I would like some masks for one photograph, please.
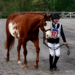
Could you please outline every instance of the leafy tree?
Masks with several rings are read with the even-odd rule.
[[[32,11],[49,11],[47,10],[54,12],[59,11],[57,12],[66,11],[71,11],[75,12],[75,0],[0,0],[0,11],[4,12],[2,13],[4,17],[4,15],[10,15],[11,13],[18,12]]]
[[[0,11],[2,11],[4,4],[5,3],[1,0],[0,3]]]
[[[72,11],[69,9],[72,9],[71,5],[73,4],[74,0],[56,0],[55,5],[55,11]]]

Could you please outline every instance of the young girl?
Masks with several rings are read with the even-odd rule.
[[[54,70],[58,70],[57,65],[56,65],[58,60],[60,56],[60,48],[59,48],[55,50],[53,50],[59,46],[60,35],[61,35],[65,46],[66,45],[67,45],[65,37],[63,30],[63,29],[62,25],[58,23],[60,18],[58,13],[54,13],[53,15],[52,13],[52,20],[51,33],[51,38],[49,39],[47,39],[48,45],[49,46],[53,49],[50,49],[49,47],[49,53],[50,51],[49,58],[50,69],[52,72],[53,68]],[[55,53],[55,57],[54,57],[54,53]],[[53,56],[54,58],[54,62],[53,60]]]

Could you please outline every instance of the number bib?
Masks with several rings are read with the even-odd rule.
[[[55,29],[56,28],[51,27],[51,38],[59,38],[60,36],[60,32],[61,26],[60,24],[59,28]]]

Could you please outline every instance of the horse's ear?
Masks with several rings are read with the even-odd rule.
[[[47,18],[47,14],[46,15],[45,13],[44,18]]]
[[[52,14],[51,14],[47,17],[51,18],[52,16]]]
[[[47,16],[47,14],[45,14],[44,17],[46,19],[48,19],[52,17],[52,14],[51,14]]]
[[[52,14],[48,15],[46,18],[47,20],[51,20],[49,19],[52,18]]]

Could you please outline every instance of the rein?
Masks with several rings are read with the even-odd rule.
[[[65,46],[68,48],[67,53],[68,56],[70,53],[70,49],[68,45]],[[53,49],[47,45],[45,41],[43,41],[43,45],[44,43],[48,48]],[[54,49],[55,50],[56,50],[65,44],[61,44],[61,45]]]
[[[46,40],[45,36],[45,32],[50,30],[52,29],[49,29],[45,30],[43,24],[43,22],[45,19],[42,20],[43,32],[43,40],[44,38],[43,44],[45,44],[48,48],[53,49],[47,45],[45,41]],[[65,46],[68,48],[67,53],[68,56],[70,53],[70,49],[68,45]],[[61,44],[61,45],[54,49],[55,50],[56,50],[65,44]]]

